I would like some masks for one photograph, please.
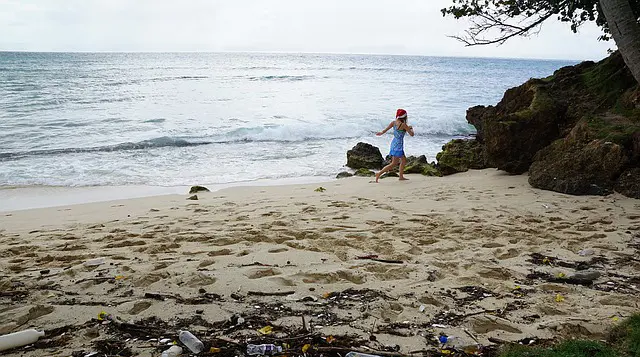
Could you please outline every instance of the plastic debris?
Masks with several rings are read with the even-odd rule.
[[[168,349],[162,352],[161,357],[177,357],[181,355],[183,351],[183,349],[179,346],[173,345],[175,346],[172,346]]]
[[[209,353],[217,353],[221,352],[221,349],[220,348],[212,347],[211,347],[209,351]]]
[[[4,351],[10,349],[27,345],[34,343],[41,337],[45,335],[44,331],[38,331],[34,329],[30,329],[22,331],[13,333],[1,336],[0,337],[0,351]]]
[[[248,344],[247,347],[247,355],[271,355],[275,354],[280,353],[283,351],[282,347],[273,345],[274,344],[266,344],[258,345]]]
[[[578,255],[583,256],[589,256],[595,254],[595,251],[592,249],[583,249],[578,252]]]
[[[272,326],[266,326],[258,330],[259,333],[263,335],[267,335],[271,334],[273,329]]]
[[[425,311],[426,307],[425,305],[421,305],[419,308],[419,310],[421,313]]]
[[[302,348],[302,352],[305,353],[310,349],[311,345],[309,344],[305,344]]]
[[[179,336],[180,341],[190,350],[194,353],[201,353],[204,349],[204,344],[197,338],[193,334],[188,331],[180,331]]]
[[[555,298],[555,301],[559,303],[565,301],[565,297],[560,294],[557,294]]]

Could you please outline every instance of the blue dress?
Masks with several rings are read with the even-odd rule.
[[[398,130],[394,125],[394,137],[391,143],[390,154],[390,156],[395,157],[400,157],[404,156],[403,144],[406,131],[402,130]]]

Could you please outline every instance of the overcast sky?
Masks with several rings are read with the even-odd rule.
[[[486,46],[469,48],[446,36],[462,33],[465,24],[449,18],[443,18],[439,10],[449,4],[451,0],[0,0],[0,50],[39,51],[245,51],[409,54],[443,56],[468,56],[567,59],[599,59],[605,57],[607,49],[615,47],[614,42],[598,42],[599,29],[593,25],[583,27],[577,36],[570,31],[568,25],[552,22],[545,24],[540,34],[529,38],[513,40],[502,46]]]

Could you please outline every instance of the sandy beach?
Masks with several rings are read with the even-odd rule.
[[[238,187],[198,194],[199,200],[191,202],[186,195],[172,195],[0,213],[0,245],[4,253],[0,263],[0,335],[33,327],[46,330],[47,336],[33,347],[0,353],[9,356],[68,355],[99,350],[100,342],[115,337],[139,356],[157,356],[161,350],[153,339],[172,338],[178,329],[187,329],[214,346],[216,335],[244,343],[248,338],[263,342],[302,327],[303,315],[310,331],[330,340],[360,339],[373,350],[398,345],[402,353],[435,349],[438,333],[459,337],[459,345],[491,344],[489,337],[510,341],[600,336],[619,320],[639,310],[640,201],[614,194],[606,197],[570,196],[530,188],[526,175],[511,176],[488,168],[442,178],[409,175],[410,181],[400,182],[390,177],[372,185],[369,178],[351,178],[318,184],[260,187]],[[132,325],[151,326],[146,337],[136,336],[127,341],[97,317],[102,311]],[[570,281],[578,271],[597,272],[592,284]],[[272,325],[273,332],[263,336],[257,330]],[[94,265],[85,264],[95,258],[105,258]]]

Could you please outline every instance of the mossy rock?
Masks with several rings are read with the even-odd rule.
[[[432,176],[441,177],[444,175],[443,174],[438,168],[433,165],[429,164],[425,165],[424,164],[421,174],[427,176]]]
[[[347,151],[347,162],[346,166],[355,169],[359,169],[363,168],[368,169],[379,169],[383,167],[383,158],[380,150],[376,147],[367,143],[358,142],[351,150]]]
[[[617,180],[614,188],[616,192],[617,192],[628,197],[640,199],[640,168],[634,168],[626,171],[621,174]]]
[[[354,176],[354,175],[348,172],[344,171],[339,173],[338,173],[336,177],[337,179],[346,178]]]
[[[207,188],[203,186],[199,186],[195,185],[197,186],[192,186],[190,189],[189,194],[192,194],[200,192],[209,192],[211,191]]]
[[[483,158],[482,147],[477,140],[471,140],[455,139],[444,145],[441,152],[437,154],[436,158],[438,162],[437,167],[441,174],[448,175],[460,172],[464,172],[470,169],[481,169],[485,167]]]
[[[375,176],[375,172],[372,171],[365,168],[361,168],[355,171],[354,176],[366,177],[370,177]]]
[[[529,183],[534,187],[574,195],[607,195],[611,193],[615,182],[625,168],[629,161],[625,151],[620,145],[602,140],[593,140],[587,143],[578,140],[560,139],[538,153],[529,171]]]

